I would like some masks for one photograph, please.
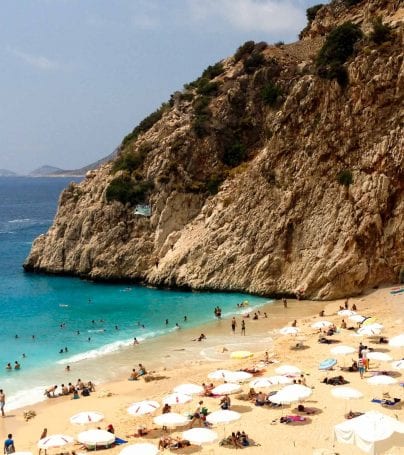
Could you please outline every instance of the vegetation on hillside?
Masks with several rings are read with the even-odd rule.
[[[363,36],[360,27],[350,22],[346,22],[331,31],[317,56],[316,63],[319,76],[326,79],[336,79],[342,87],[348,83],[348,77],[345,69],[343,65],[353,54],[355,49],[355,45]]]
[[[134,205],[146,202],[148,194],[152,190],[154,185],[151,181],[145,180],[137,181],[127,175],[122,175],[113,179],[108,186],[106,192],[106,198],[109,202],[114,200],[126,204]]]
[[[135,127],[131,133],[124,137],[121,146],[124,147],[130,142],[134,140],[142,133],[144,133],[150,129],[156,123],[161,119],[163,115],[170,107],[169,103],[163,103],[158,109],[150,114],[146,117]]]
[[[352,173],[349,169],[345,169],[338,173],[337,177],[337,181],[342,185],[348,187],[353,183],[353,177]]]
[[[383,23],[382,17],[378,16],[379,17],[374,18],[372,22],[372,30],[369,36],[370,40],[379,45],[385,42],[390,40],[392,37],[392,31],[391,27]]]

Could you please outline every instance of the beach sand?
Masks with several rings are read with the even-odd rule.
[[[232,394],[232,409],[241,413],[241,419],[228,425],[213,428],[221,438],[233,431],[244,430],[259,446],[242,449],[249,453],[264,454],[358,454],[363,453],[353,445],[333,444],[333,427],[344,420],[344,414],[349,410],[360,411],[377,410],[404,421],[403,408],[385,408],[370,402],[373,397],[381,397],[385,391],[403,400],[403,388],[398,385],[388,386],[373,386],[361,379],[358,373],[342,373],[352,387],[360,389],[364,394],[364,399],[349,402],[333,398],[331,394],[333,386],[320,383],[327,373],[318,370],[319,361],[331,357],[330,348],[337,345],[318,344],[318,332],[309,325],[320,319],[326,319],[340,326],[342,318],[336,314],[343,300],[328,302],[312,302],[288,300],[288,309],[279,302],[261,309],[261,317],[266,310],[268,317],[257,320],[246,319],[247,329],[245,338],[240,334],[241,316],[237,317],[238,326],[235,335],[231,334],[229,319],[208,324],[197,329],[181,330],[162,339],[134,347],[120,356],[119,381],[96,385],[98,390],[89,397],[72,400],[67,397],[59,397],[22,409],[11,411],[0,422],[2,434],[13,433],[16,450],[38,452],[36,444],[43,429],[48,428],[48,434],[61,433],[75,436],[81,431],[99,426],[104,429],[110,422],[114,425],[116,435],[131,443],[144,442],[157,443],[163,432],[152,423],[153,416],[135,417],[129,415],[126,410],[131,403],[145,399],[155,399],[159,401],[177,385],[190,382],[198,384],[209,381],[206,374],[218,368],[238,369],[250,366],[263,357],[264,351],[268,350],[275,363],[266,366],[265,376],[275,374],[275,368],[284,363],[295,365],[303,370],[308,385],[313,387],[313,395],[303,404],[320,410],[317,414],[309,416],[304,424],[280,424],[279,419],[282,415],[295,414],[296,405],[280,408],[255,407],[252,402],[239,400]],[[404,294],[392,295],[389,287],[370,291],[364,295],[349,299],[349,305],[356,304],[358,313],[367,316],[374,316],[384,325],[383,336],[391,337],[403,331],[403,316]],[[106,417],[101,423],[81,427],[69,423],[69,417],[79,412],[92,410],[104,413]],[[166,378],[145,383],[144,379],[132,382],[127,380],[132,368],[141,362]],[[277,329],[291,323],[295,318],[304,340],[305,349],[296,350],[290,349],[297,343],[293,336],[279,336]],[[193,447],[175,451],[179,453],[202,453],[227,454],[236,450],[215,444],[199,448]],[[356,348],[362,338],[352,337],[353,330],[341,330],[331,338]],[[373,343],[372,339],[364,339],[365,343],[377,350],[390,353],[396,361],[404,355],[403,350]],[[229,351],[247,348],[255,353],[253,359],[241,360],[229,360]],[[196,395],[191,403],[173,406],[173,411],[181,413],[194,411],[200,398]],[[143,438],[131,437],[140,423],[155,429]],[[339,366],[350,364],[355,355],[338,358],[338,364],[329,376],[339,375]],[[203,398],[204,404],[211,412],[219,409],[219,398]],[[75,382],[78,376],[87,381],[77,363],[66,382]],[[26,423],[23,418],[23,410],[34,409],[37,415]],[[391,369],[388,363],[371,362],[371,369]],[[48,453],[66,452],[73,449],[82,452],[79,445],[53,450]],[[202,332],[208,337],[207,342],[190,341]],[[101,453],[118,454],[124,446],[118,446]],[[393,454],[404,453],[404,448],[393,448],[388,453]],[[325,310],[324,318],[317,316],[321,309]],[[398,381],[404,381],[401,373],[397,372]],[[179,428],[172,435],[180,435],[183,429]],[[247,383],[241,386],[246,393],[249,388]],[[223,346],[230,350],[223,353]],[[370,377],[371,373],[367,372],[364,377]],[[50,377],[49,384],[54,384]],[[161,409],[154,414],[161,414]]]

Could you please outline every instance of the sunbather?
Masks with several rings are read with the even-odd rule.
[[[288,416],[283,416],[280,418],[280,422],[282,423],[286,423],[287,424],[293,422],[303,422],[307,419],[306,418],[302,416],[292,415],[286,415]]]

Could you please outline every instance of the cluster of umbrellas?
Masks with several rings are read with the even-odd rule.
[[[404,437],[404,424],[381,414],[371,411],[360,417],[335,426],[335,439],[344,442],[354,442],[361,446],[365,441],[374,443],[392,437]],[[291,376],[300,374],[302,370],[292,365],[281,365],[275,369],[276,375],[251,379],[249,386],[256,389],[264,389],[280,385],[285,387],[271,396],[271,402],[283,405],[304,401],[312,395],[312,389],[302,384],[291,384],[292,380]],[[209,379],[225,381],[211,391],[217,395],[231,394],[241,391],[240,383],[252,378],[252,374],[242,371],[216,370],[208,375]],[[174,388],[172,393],[164,397],[162,404],[178,405],[190,402],[195,394],[200,394],[205,391],[200,385],[188,383],[180,385]],[[109,446],[115,441],[115,435],[105,430],[91,429],[79,433],[76,440],[88,447]],[[218,435],[215,431],[205,428],[193,428],[182,433],[182,437],[197,445],[209,444],[217,441]],[[153,421],[157,426],[172,428],[181,427],[189,424],[189,417],[175,412],[170,412],[156,416]],[[370,318],[367,319],[349,310],[340,310],[338,314],[363,323],[358,333],[368,333],[382,330],[383,326]],[[218,410],[207,415],[206,421],[213,425],[224,425],[240,419],[241,415],[237,412],[229,410]],[[141,416],[151,414],[161,407],[155,400],[144,400],[132,404],[126,411],[133,416]],[[126,446],[119,455],[156,455],[159,449],[152,443],[140,443]],[[41,439],[37,446],[42,449],[61,447],[74,442],[74,438],[68,435],[57,434]],[[69,419],[72,424],[85,425],[98,422],[104,418],[104,414],[94,411],[80,412]],[[331,394],[338,399],[350,400],[363,398],[362,392],[351,387],[339,387],[331,389]],[[398,380],[386,375],[378,375],[367,379],[368,384],[385,386],[395,384]],[[346,356],[354,353],[356,349],[351,346],[340,345],[330,349],[331,354],[338,356]],[[391,361],[393,357],[383,352],[374,351],[367,354],[368,358],[381,361]],[[404,333],[389,340],[389,345],[393,347],[404,347]],[[296,335],[300,330],[296,327],[284,327],[280,332],[285,335]],[[329,369],[336,363],[336,359],[326,359],[320,369]],[[312,327],[323,328],[331,325],[330,321],[317,321]],[[391,363],[394,369],[404,369],[404,360],[398,360]],[[245,358],[249,356],[247,352],[239,351],[239,358]],[[369,325],[363,325],[368,319],[370,319]],[[373,428],[371,437],[369,437],[370,428]]]

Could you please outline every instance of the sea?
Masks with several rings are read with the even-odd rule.
[[[34,239],[47,231],[56,213],[59,195],[69,182],[80,179],[59,178],[1,177],[0,182],[0,386],[6,393],[8,410],[31,405],[44,399],[44,389],[54,384],[76,382],[78,375],[99,383],[117,378],[125,370],[131,370],[133,362],[145,358],[148,346],[153,347],[162,359],[171,357],[163,354],[165,345],[173,347],[167,337],[179,331],[176,324],[183,328],[195,328],[214,320],[214,307],[222,307],[223,316],[239,313],[238,303],[248,299],[251,310],[269,302],[261,297],[235,293],[183,292],[174,290],[161,290],[133,285],[96,283],[77,278],[28,273],[24,272],[22,265],[29,252]],[[134,336],[140,342],[141,350],[134,354]],[[13,369],[16,361],[22,366],[19,370]],[[72,370],[69,374],[64,370],[68,364]],[[12,367],[11,371],[5,368],[9,362]]]

